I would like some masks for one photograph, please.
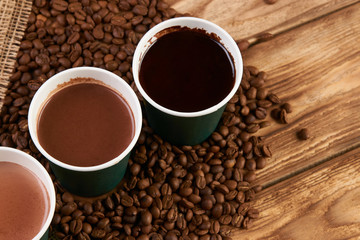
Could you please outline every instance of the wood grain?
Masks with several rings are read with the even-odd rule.
[[[332,157],[360,146],[360,47],[353,48],[360,45],[360,4],[359,3],[280,35],[268,42],[259,44],[249,49],[244,57],[246,64],[253,65],[269,73],[269,78],[266,84],[269,89],[293,105],[294,111],[289,115],[290,125],[276,124],[262,130],[257,134],[268,136],[267,140],[273,151],[273,156],[265,169],[259,171],[257,183],[269,185],[321,163]],[[301,141],[296,138],[296,132],[306,126],[311,132],[311,138],[306,141]]]
[[[360,147],[312,169],[286,180],[267,189],[259,193],[257,203],[254,205],[260,209],[260,219],[256,220],[252,229],[248,230],[234,231],[233,239],[245,240],[268,239],[283,239],[302,240],[325,239],[329,240],[342,239],[360,239],[360,154]]]
[[[262,32],[270,32],[274,34],[280,33],[332,12],[336,10],[360,1],[356,0],[344,0],[340,1],[334,0],[304,0],[300,1],[294,0],[278,0],[275,4],[271,5],[266,4],[263,0],[237,1],[231,0],[166,0],[174,9],[181,13],[188,13],[193,16],[203,18],[212,21],[225,29],[236,39],[250,39]]]

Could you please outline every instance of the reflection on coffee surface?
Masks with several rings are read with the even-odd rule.
[[[36,236],[46,221],[50,208],[49,197],[44,185],[38,177],[29,170],[22,166],[11,162],[0,162],[0,240],[8,240],[31,239]]]
[[[184,27],[173,27],[162,31],[169,32],[158,38],[146,53],[141,63],[139,75],[140,82],[146,93],[158,104],[172,110],[183,112],[192,112],[204,110],[220,102],[229,94],[235,83],[235,70],[232,57],[214,34],[208,34],[203,30]]]
[[[53,94],[46,102],[40,114],[38,124],[38,136],[41,146],[53,157],[58,160],[71,165],[80,166],[93,166],[102,164],[118,156],[125,150],[132,140],[134,136],[134,119],[133,114],[126,100],[112,89],[102,84],[98,84],[98,81],[90,78],[77,78],[70,80],[74,84],[69,84]]]

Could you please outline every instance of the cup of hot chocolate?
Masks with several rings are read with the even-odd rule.
[[[124,176],[131,151],[135,145],[140,134],[142,122],[142,115],[140,103],[134,91],[125,81],[115,74],[103,69],[92,67],[79,67],[63,71],[48,79],[38,90],[33,98],[29,109],[28,120],[30,135],[36,147],[49,161],[52,170],[59,181],[68,191],[81,196],[95,196],[103,194],[115,188]]]
[[[0,147],[0,230],[0,239],[25,239],[44,240],[48,239],[48,230],[55,211],[56,198],[53,183],[47,171],[36,159],[22,151],[13,148],[5,147]]]
[[[214,131],[219,122],[227,103],[239,88],[242,76],[243,66],[241,55],[236,43],[226,31],[209,21],[192,17],[181,17],[164,21],[150,29],[142,38],[138,44],[134,54],[132,67],[135,84],[144,99],[145,111],[150,126],[161,136],[173,144],[182,145],[194,145],[202,142]]]

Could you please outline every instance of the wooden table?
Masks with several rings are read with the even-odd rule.
[[[235,40],[248,39],[253,45],[243,54],[245,65],[253,65],[269,74],[269,80],[265,83],[268,88],[282,99],[291,103],[294,109],[290,116],[290,123],[286,125],[275,123],[257,133],[266,137],[271,147],[273,155],[265,169],[259,170],[257,182],[265,187],[258,195],[255,205],[260,211],[260,217],[249,230],[236,230],[233,239],[328,239],[360,239],[360,1],[350,0],[278,0],[274,5],[268,5],[262,0],[167,0],[169,4],[179,12],[186,13],[215,22],[229,32]],[[296,132],[303,127],[309,128],[312,137],[306,141],[301,141],[296,138]],[[256,37],[263,32],[271,32],[275,37],[265,42],[256,42]]]

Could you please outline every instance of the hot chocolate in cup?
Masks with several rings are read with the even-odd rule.
[[[81,196],[95,196],[103,194],[115,188],[124,176],[131,151],[135,145],[140,134],[142,122],[142,115],[140,103],[136,95],[132,89],[125,81],[115,74],[103,69],[92,67],[79,67],[63,71],[48,79],[37,91],[30,105],[28,122],[31,137],[35,145],[39,150],[50,162],[50,167],[59,181],[68,191]]]
[[[0,239],[13,240],[23,239],[44,240],[48,239],[48,230],[55,211],[56,198],[53,183],[46,169],[35,159],[31,156],[17,149],[6,147],[0,147],[0,213]]]

